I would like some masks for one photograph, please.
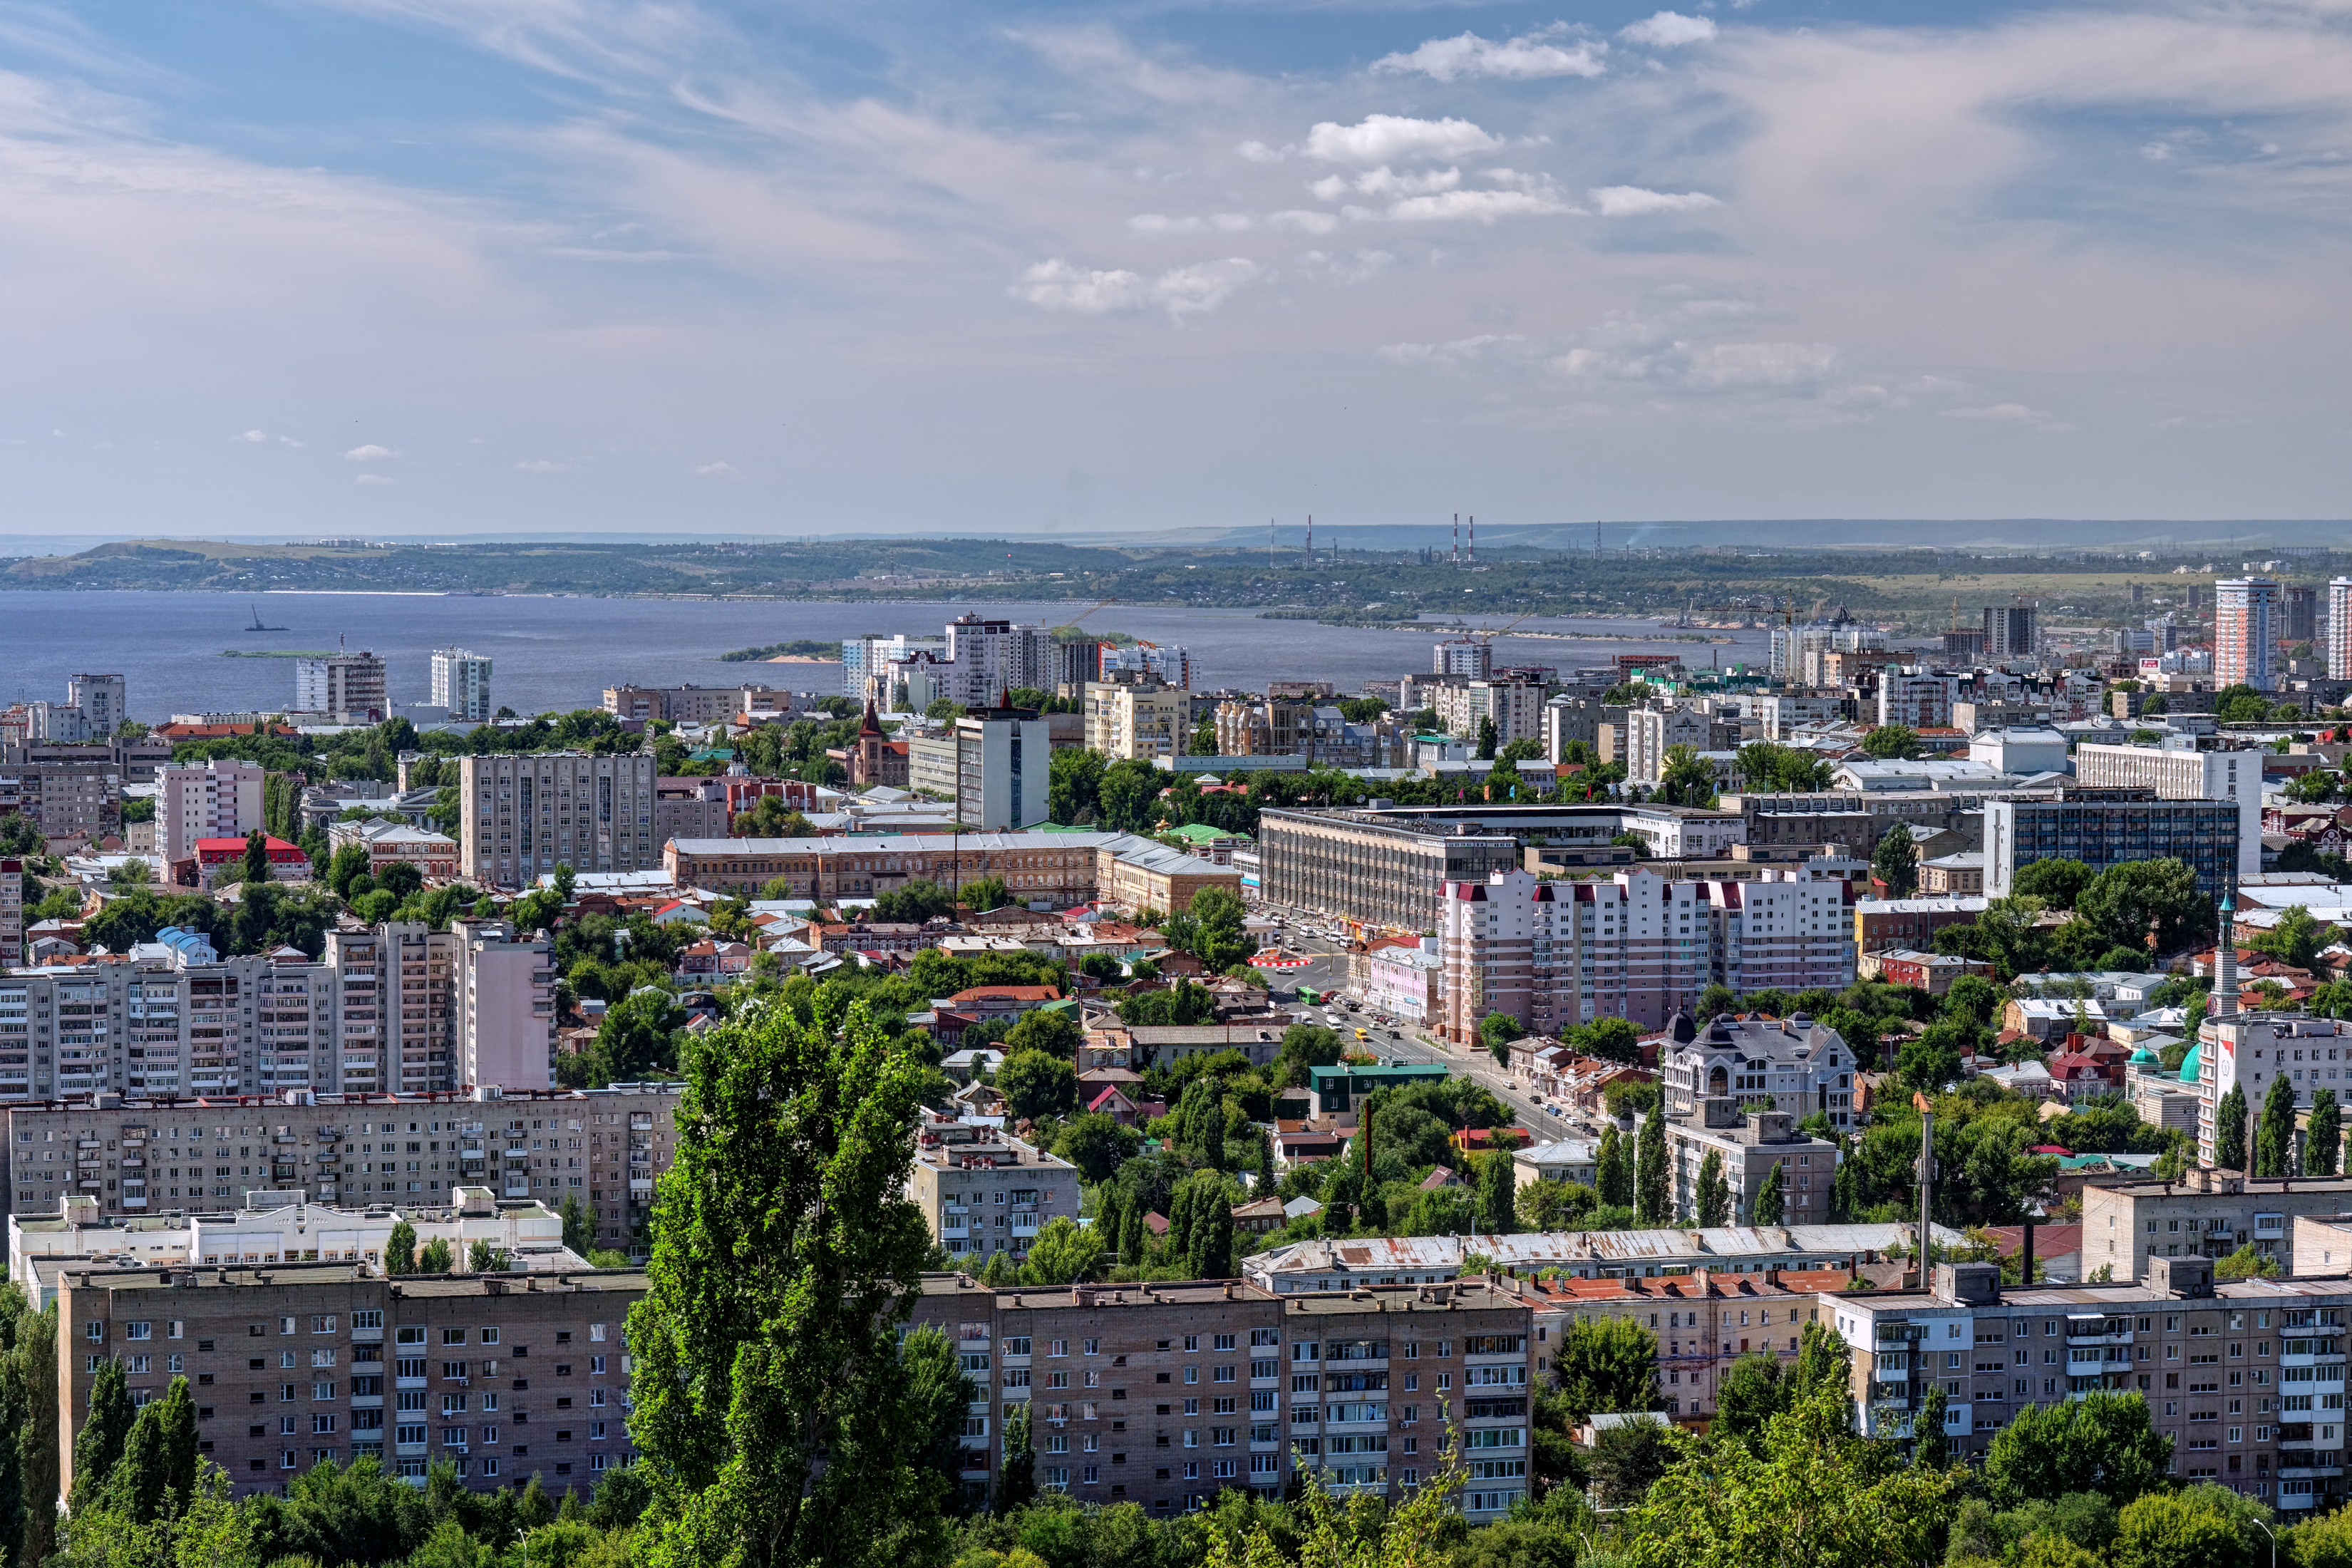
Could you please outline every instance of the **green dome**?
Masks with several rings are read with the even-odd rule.
[[[2201,1055],[2201,1042],[2192,1044],[2184,1059],[2179,1075],[2179,1082],[2193,1084],[2199,1080]]]
[[[2134,1051],[2129,1059],[2129,1064],[2134,1067],[2154,1067],[2160,1066],[2160,1058],[2146,1047],[2142,1046]]]

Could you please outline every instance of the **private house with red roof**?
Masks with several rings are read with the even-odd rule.
[[[193,862],[196,885],[208,889],[221,882],[241,879],[247,839],[232,837],[196,839]],[[299,847],[273,837],[264,840],[273,880],[302,883],[312,879],[313,868],[310,855]]]

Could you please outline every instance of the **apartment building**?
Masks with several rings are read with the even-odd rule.
[[[1009,1136],[971,1142],[947,1142],[937,1131],[921,1131],[907,1193],[921,1210],[934,1239],[951,1258],[972,1257],[976,1268],[992,1253],[1006,1253],[1015,1263],[1024,1258],[1038,1232],[1055,1217],[1079,1218],[1081,1195],[1077,1172],[1072,1164]]]
[[[1654,784],[1664,778],[1667,751],[1675,746],[1688,746],[1695,752],[1707,750],[1713,728],[1708,715],[1693,709],[1640,709],[1629,710],[1624,718],[1624,762],[1630,782]]]
[[[0,971],[15,968],[23,963],[24,956],[23,884],[23,860],[14,857],[0,857]]]
[[[2153,1258],[2142,1280],[2064,1287],[2003,1287],[1995,1263],[1938,1264],[1932,1289],[1825,1294],[1821,1303],[1853,1352],[1853,1390],[1860,1429],[1874,1436],[1908,1436],[1928,1386],[1939,1384],[1946,1397],[1945,1430],[1955,1456],[1977,1460],[2020,1409],[2079,1399],[2094,1390],[2139,1393],[2158,1434],[2172,1440],[2171,1478],[2224,1485],[2288,1512],[2332,1507],[2344,1499],[2344,1323],[2352,1287],[2344,1278],[2215,1281],[2210,1258]]]
[[[984,1391],[967,1421],[965,1484],[975,1497],[992,1492],[1001,1478],[1003,1423],[1011,1405],[1028,1404],[1039,1486],[1100,1505],[1132,1502],[1157,1518],[1203,1509],[1226,1488],[1278,1499],[1299,1455],[1336,1494],[1402,1499],[1433,1469],[1450,1424],[1459,1432],[1468,1475],[1461,1507],[1475,1522],[1498,1517],[1528,1491],[1530,1311],[1526,1301],[1486,1281],[1280,1297],[1242,1280],[990,1290],[963,1275],[926,1275],[915,1320],[955,1335],[967,1371]]]
[[[2240,870],[2244,811],[2237,800],[2088,800],[2071,798],[2054,801],[1995,800],[1984,805],[1985,892],[1994,898],[2009,896],[2018,869],[2036,860],[2059,858],[2079,860],[2095,872],[2123,864],[2165,858],[2179,858],[2191,868],[2204,895],[2217,897]]]
[[[580,872],[635,871],[659,867],[662,848],[653,834],[655,759],[647,753],[597,755],[579,752],[467,757],[460,760],[461,875],[478,885],[515,888],[529,884],[564,863]]]
[[[923,879],[950,889],[990,876],[1001,877],[1017,901],[1063,909],[1099,898],[1166,910],[1185,909],[1199,889],[1214,885],[1240,894],[1241,871],[1135,835],[1076,831],[896,835],[782,839],[674,839],[664,848],[664,863],[674,881],[738,894],[754,893],[781,878],[802,898],[874,897]]]
[[[369,651],[295,659],[295,692],[291,710],[303,713],[343,716],[356,723],[380,722],[389,712],[385,664],[382,657]]]
[[[1273,1293],[1349,1291],[1377,1286],[1434,1284],[1458,1278],[1466,1254],[1474,1253],[1524,1278],[1540,1271],[1576,1280],[1621,1279],[1630,1281],[1672,1279],[1707,1270],[1718,1276],[1771,1277],[1794,1271],[1835,1270],[1842,1280],[1887,1265],[1890,1251],[1916,1247],[1916,1226],[1892,1224],[1826,1225],[1791,1220],[1781,1226],[1534,1233],[1455,1237],[1314,1239],[1253,1255],[1241,1263],[1252,1282]],[[1934,1232],[1938,1246],[1964,1243],[1961,1234],[1937,1225]]]
[[[1441,641],[1433,645],[1432,670],[1433,674],[1471,679],[1485,679],[1491,675],[1493,668],[1493,646],[1491,638],[1462,637]]]
[[[88,761],[28,761],[0,763],[0,814],[19,813],[29,818],[46,839],[83,834],[94,839],[121,833],[123,771],[110,760],[99,756]]]
[[[2243,684],[2263,693],[2276,689],[2279,668],[2278,648],[2283,619],[2280,584],[2274,580],[2258,576],[2216,582],[2214,590],[2213,672],[2217,687]]]
[[[1027,710],[989,707],[964,714],[939,731],[911,733],[907,744],[907,784],[954,803],[957,819],[969,828],[1003,832],[1043,825],[1050,821],[1048,801],[1050,741],[1046,721]]]
[[[845,639],[842,645],[843,668],[842,694],[855,700],[887,710],[897,710],[896,694],[890,691],[887,667],[919,654],[944,658],[946,652],[945,637],[869,634]]]
[[[1878,725],[1905,725],[1916,730],[1951,725],[1958,682],[1951,677],[1889,668],[1882,672],[1877,685],[1875,716]]]
[[[2226,1257],[2251,1243],[2259,1254],[2278,1258],[2284,1273],[2316,1272],[2317,1258],[2298,1258],[2295,1247],[2300,1222],[2307,1217],[2325,1218],[2352,1211],[2352,1177],[2251,1178],[2231,1172],[2201,1167],[2189,1169],[2179,1183],[2146,1182],[2087,1185],[2083,1192],[2083,1266],[2087,1272],[2110,1268],[2116,1279],[2145,1278],[2152,1258]]]
[[[2329,678],[2340,680],[2352,679],[2352,578],[2336,577],[2326,585],[2327,626],[2326,636],[2326,669]]]
[[[63,1273],[58,1291],[60,1500],[71,1491],[74,1444],[88,1415],[89,1385],[107,1359],[121,1361],[136,1403],[145,1405],[185,1374],[196,1403],[199,1451],[226,1472],[237,1497],[279,1492],[299,1473],[323,1462],[376,1458],[389,1473],[420,1480],[435,1460],[448,1460],[470,1490],[494,1490],[537,1474],[551,1491],[589,1492],[605,1470],[630,1464],[625,1315],[648,1288],[642,1270],[589,1270],[554,1275],[383,1276],[361,1263],[320,1261],[259,1268],[91,1268]]]
[[[127,686],[121,674],[76,674],[69,677],[67,700],[61,704],[37,700],[26,705],[26,742],[72,744],[109,742],[127,715]]]
[[[703,724],[730,721],[740,714],[788,712],[795,704],[796,693],[778,688],[743,684],[711,689],[688,683],[674,688],[647,688],[626,684],[605,688],[601,697],[604,710],[625,721],[662,721],[680,724]]]
[[[1665,1132],[1674,1213],[1686,1217],[1698,1214],[1701,1174],[1710,1153],[1721,1159],[1735,1218],[1752,1220],[1756,1194],[1769,1171],[1779,1168],[1783,1194],[1783,1218],[1794,1224],[1824,1220],[1840,1152],[1837,1143],[1811,1137],[1796,1129],[1799,1112],[1745,1110],[1746,1100],[1717,1096],[1701,1101],[1695,1115],[1679,1120],[1669,1117]]]
[[[1524,739],[1545,740],[1545,710],[1550,689],[1539,675],[1498,671],[1487,677],[1438,682],[1428,693],[1445,733],[1474,742],[1483,737],[1485,724],[1493,723],[1498,747]]]
[[[493,659],[458,647],[434,649],[430,661],[430,707],[446,712],[450,721],[487,724],[494,711],[489,693]]]
[[[554,1208],[577,1194],[595,1216],[599,1247],[640,1249],[656,1181],[675,1157],[675,1113],[684,1085],[648,1081],[593,1089],[414,1097],[310,1095],[129,1098],[109,1095],[8,1106],[5,1173],[0,1181],[15,1215],[57,1215],[68,1196],[95,1201],[101,1217],[212,1212],[249,1204],[255,1193],[300,1192],[314,1202],[356,1208],[425,1202],[457,1186],[486,1186],[500,1201],[535,1200]]]
[[[2038,607],[2030,605],[1984,606],[1981,616],[1985,656],[1999,663],[2033,657],[2038,647]]]
[[[1093,682],[1085,687],[1086,745],[1111,760],[1173,758],[1186,751],[1190,738],[1190,696],[1181,687],[1124,682]]]
[[[1314,910],[1362,924],[1420,931],[1436,930],[1448,883],[1481,880],[1497,869],[1518,866],[1519,840],[1510,833],[1467,830],[1469,826],[1446,819],[1360,812],[1284,808],[1261,812],[1259,836],[1264,897],[1276,906]]]
[[[2232,801],[2240,814],[2236,868],[2242,877],[2262,872],[2262,829],[2263,752],[2252,749],[2201,751],[2194,749],[2084,742],[2077,745],[2074,754],[2075,779],[2084,787],[2152,790],[2158,799],[2176,801]]]
[[[198,839],[238,837],[262,828],[267,770],[256,763],[216,758],[206,763],[167,767],[159,773],[156,822],[157,850],[165,863],[193,858]]]
[[[1645,1028],[1659,1028],[1675,1010],[1691,1009],[1708,984],[1724,984],[1743,994],[1762,989],[1841,988],[1853,982],[1857,953],[1847,924],[1848,884],[1799,868],[1762,871],[1756,880],[1670,880],[1644,868],[1616,873],[1611,879],[1550,883],[1512,867],[1478,880],[1447,883],[1438,930],[1444,1001],[1440,1033],[1451,1041],[1474,1043],[1480,1021],[1491,1011],[1509,1015],[1530,1032],[1552,1036],[1599,1017],[1624,1017]]]

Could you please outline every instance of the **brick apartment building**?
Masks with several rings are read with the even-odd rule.
[[[589,1491],[605,1470],[630,1463],[625,1319],[647,1287],[641,1270],[588,1271],[551,1275],[379,1277],[358,1262],[319,1262],[265,1268],[93,1268],[66,1270],[59,1281],[59,1500],[71,1491],[75,1439],[87,1418],[90,1384],[106,1358],[121,1359],[135,1404],[162,1396],[175,1375],[190,1379],[202,1454],[225,1470],[238,1497],[276,1491],[317,1463],[377,1457],[390,1473],[420,1479],[435,1459],[448,1459],[472,1490],[524,1485],[536,1473],[551,1492]]]
[[[1494,1519],[1527,1491],[1529,1303],[1486,1281],[1279,1297],[1242,1280],[992,1290],[960,1274],[928,1274],[915,1320],[953,1335],[980,1397],[970,1408],[962,1480],[976,1497],[993,1489],[1003,1463],[1003,1420],[1012,1405],[1029,1402],[1038,1486],[1093,1503],[1133,1502],[1158,1517],[1200,1509],[1228,1486],[1276,1498],[1292,1474],[1294,1454],[1320,1469],[1334,1492],[1400,1498],[1435,1471],[1450,1421],[1464,1436],[1465,1510],[1475,1521]]]

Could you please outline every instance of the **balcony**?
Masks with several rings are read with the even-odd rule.
[[[2340,1477],[2345,1473],[2341,1465],[2326,1465],[2300,1466],[2283,1466],[2277,1472],[2281,1479],[2326,1479]]]

